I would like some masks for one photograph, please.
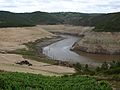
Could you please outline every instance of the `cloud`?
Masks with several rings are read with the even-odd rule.
[[[120,11],[120,0],[0,0],[0,10],[5,10],[15,12],[29,12],[38,11],[55,12],[68,12],[68,11],[72,12],[76,12],[93,13],[101,13],[116,12]]]

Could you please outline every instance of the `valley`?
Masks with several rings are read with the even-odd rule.
[[[86,14],[82,13],[62,12],[56,13],[38,12],[40,11],[29,13],[13,13],[5,11],[0,11],[0,25],[0,73],[1,71],[0,78],[4,81],[0,81],[6,85],[4,78],[7,74],[11,78],[10,74],[15,74],[16,80],[19,75],[24,77],[24,73],[26,73],[25,76],[32,77],[35,79],[34,75],[40,75],[38,78],[39,80],[42,74],[46,76],[43,78],[49,78],[48,82],[53,79],[57,76],[61,80],[65,77],[69,81],[68,79],[74,77],[80,76],[80,81],[84,76],[86,80],[89,76],[91,80],[93,80],[99,84],[97,85],[104,88],[100,90],[111,90],[111,86],[119,89],[120,77],[120,40],[119,13],[101,14]],[[85,84],[85,90],[86,90],[87,86]],[[98,82],[102,82],[104,86],[100,83]],[[11,82],[7,78],[7,81]],[[74,85],[78,85],[75,82]],[[14,81],[16,83],[19,81]],[[17,84],[18,86],[21,84]]]

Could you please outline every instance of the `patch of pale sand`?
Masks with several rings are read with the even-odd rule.
[[[75,70],[72,68],[60,66],[52,65],[36,61],[32,60],[24,59],[21,55],[11,54],[0,54],[0,70],[2,70],[14,72],[18,72],[31,73],[37,74],[50,75],[55,75],[70,74],[75,73]],[[18,65],[14,63],[18,62],[23,60],[26,60],[30,62],[30,63],[34,65],[31,66],[23,65]]]
[[[43,29],[42,29],[39,27],[25,27],[21,28],[0,28],[0,49],[1,51],[8,50],[6,51],[12,50],[24,48],[27,48],[23,45],[22,44],[24,43],[33,42],[38,39],[45,38],[45,37],[50,38],[53,36],[54,36],[54,35],[48,32]]]

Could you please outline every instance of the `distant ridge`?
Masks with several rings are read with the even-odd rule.
[[[95,26],[95,31],[96,31],[103,32],[101,31],[110,32],[108,31],[113,32],[120,32],[120,12],[116,12],[118,13],[111,13],[103,15],[100,17],[96,25]]]
[[[90,19],[94,17],[100,15],[98,14],[86,14],[82,13],[68,12],[64,12],[52,13],[42,12],[38,11],[30,13],[14,13],[7,11],[0,11],[0,27],[21,26],[32,26],[40,24],[51,24],[49,25],[58,24],[64,24],[79,25],[88,26],[93,24],[91,22],[90,24]]]
[[[120,31],[120,14],[119,12],[115,13],[105,14],[96,14],[98,13],[94,14],[81,13],[73,12],[60,12],[52,13],[42,12],[38,11],[30,13],[14,13],[7,11],[0,11],[0,27],[22,27],[29,26],[42,25],[46,25],[50,24],[48,25],[65,24],[73,25],[84,26],[95,26],[95,31]]]
[[[0,27],[12,27],[16,26],[14,27],[19,26],[33,26],[39,24],[57,24],[59,21],[58,22],[57,18],[54,17],[48,13],[43,12],[39,12],[27,13],[13,13],[5,11],[0,11]]]

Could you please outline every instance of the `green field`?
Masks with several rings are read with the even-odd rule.
[[[97,81],[96,79],[88,77],[89,76],[64,76],[58,77],[54,76],[50,77],[51,76],[45,76],[32,74],[18,73],[2,72],[0,74],[0,90],[112,90],[110,85],[107,82],[103,81]]]

